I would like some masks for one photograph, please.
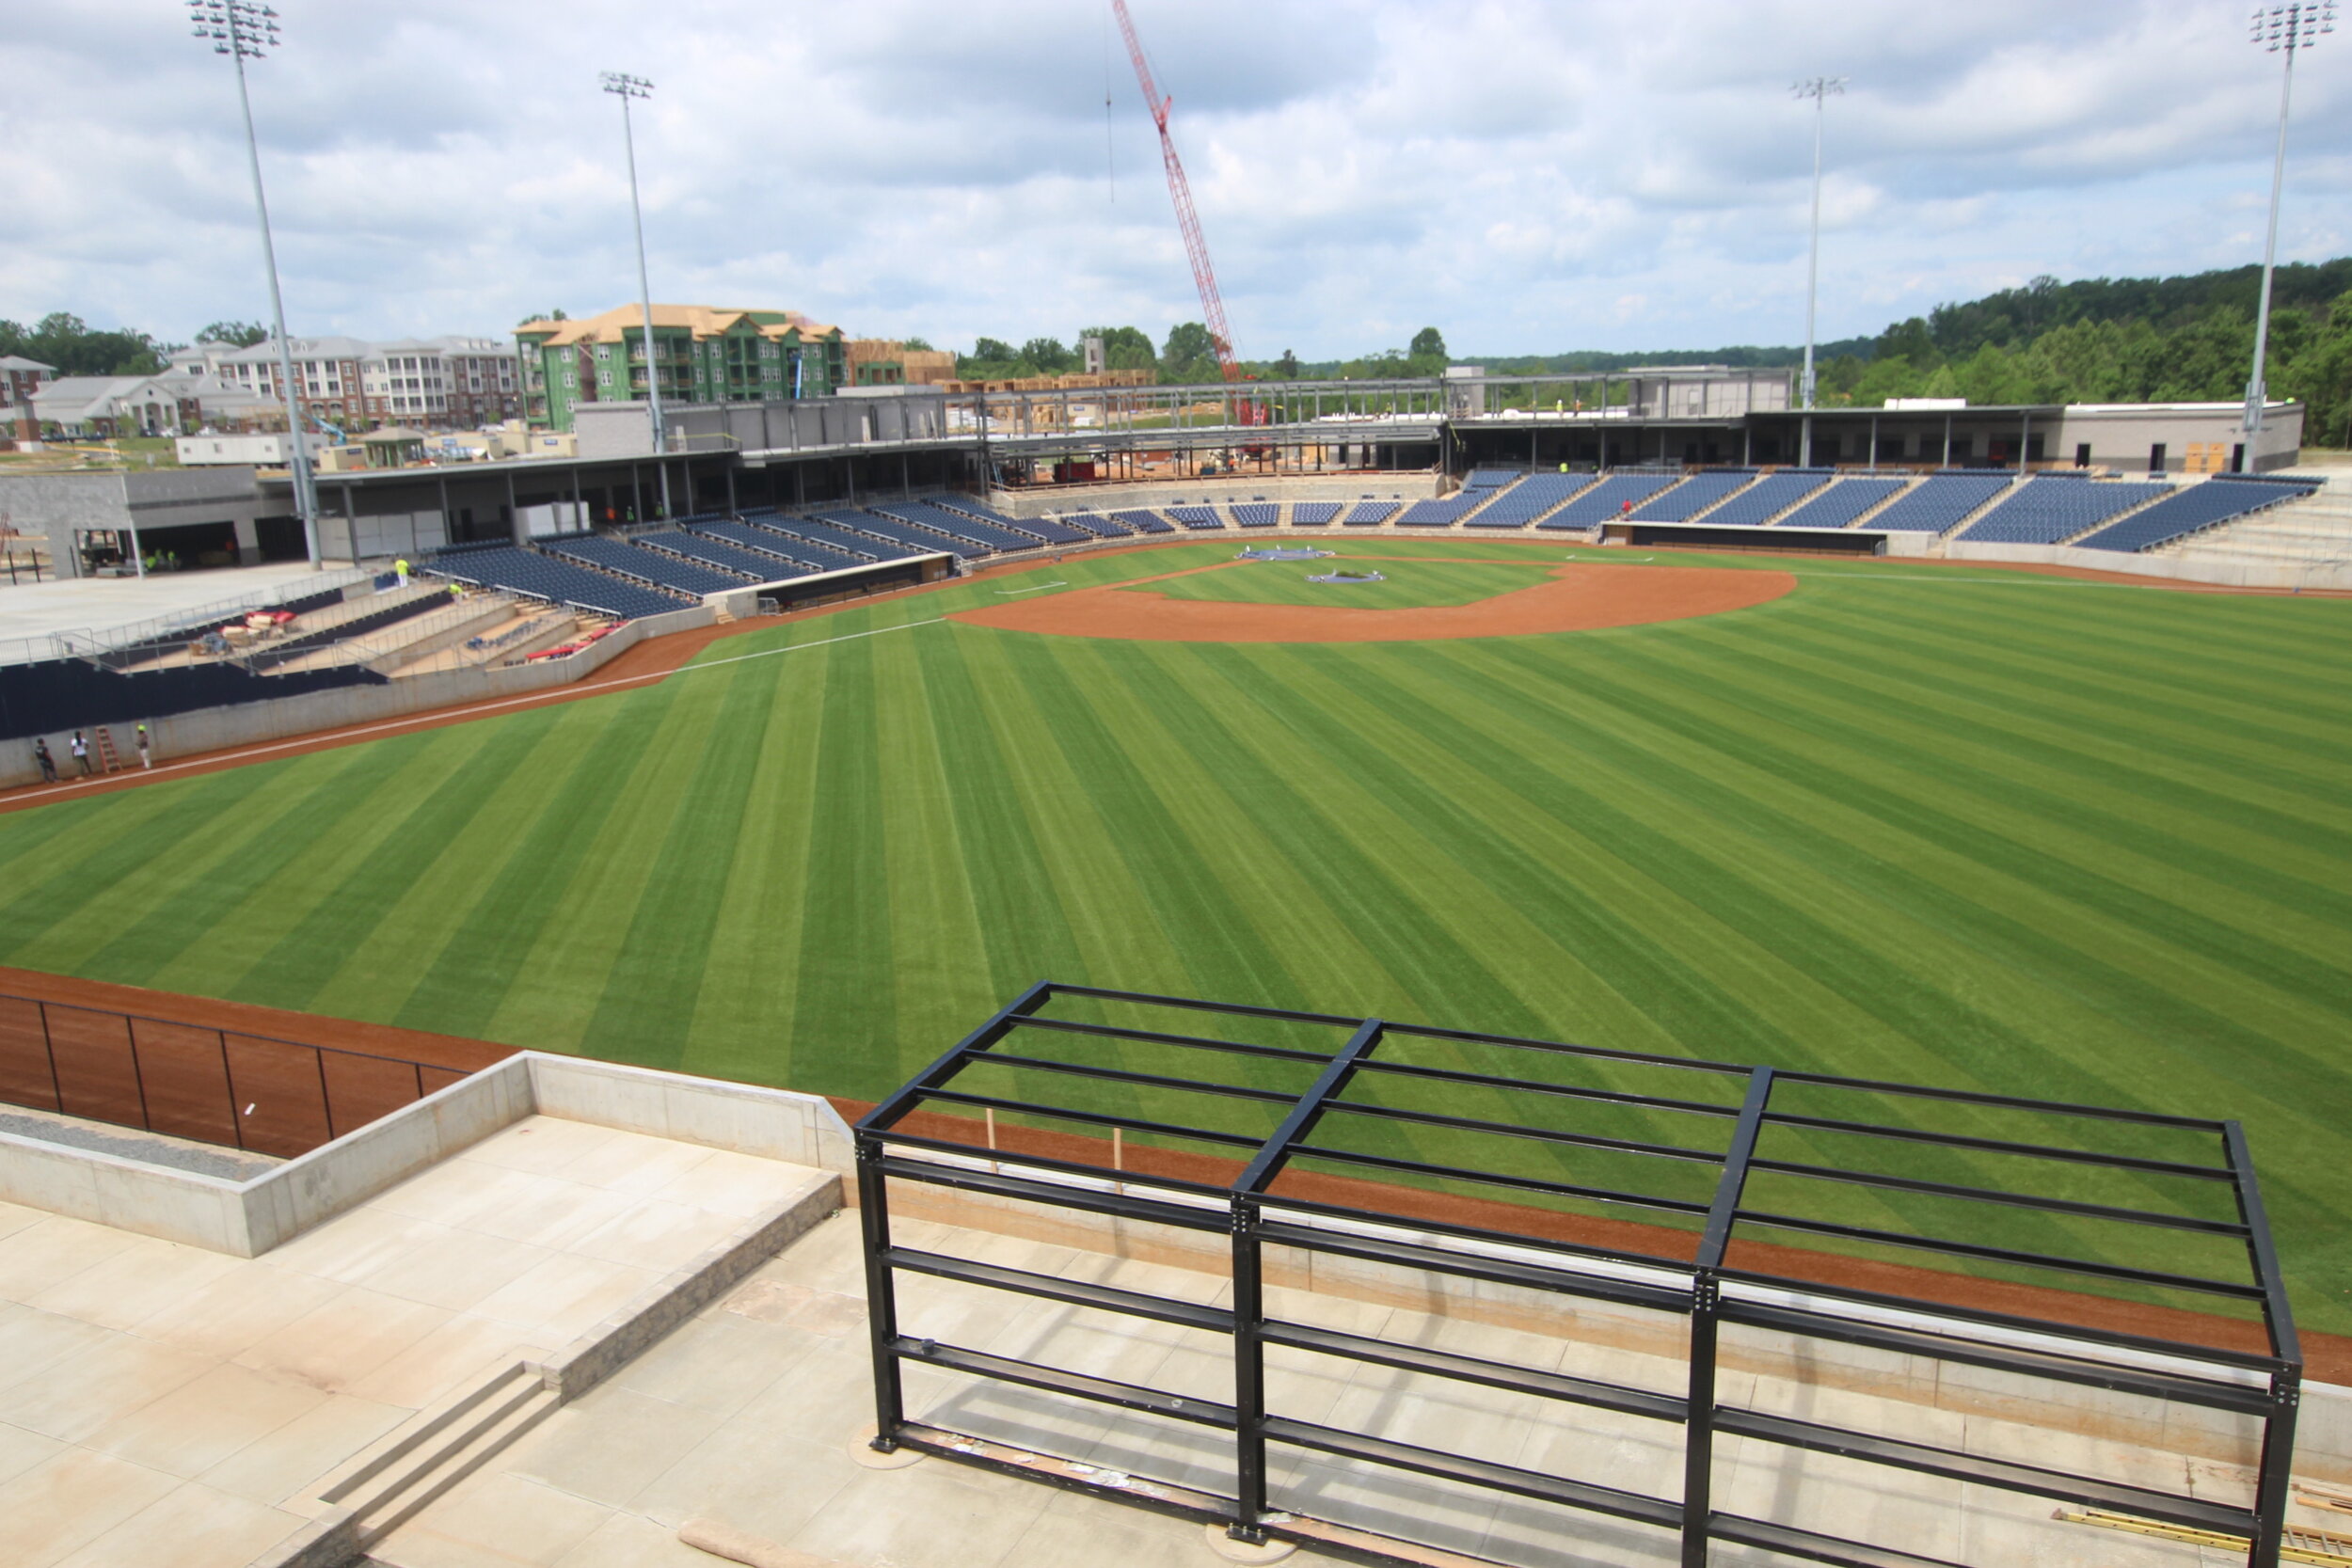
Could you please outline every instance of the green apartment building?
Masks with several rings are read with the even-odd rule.
[[[843,332],[793,311],[654,305],[652,368],[664,406],[830,396],[849,381]],[[648,372],[642,308],[628,305],[582,320],[541,320],[526,323],[516,331],[524,375],[527,416],[533,426],[569,432],[577,405],[590,402],[643,402],[647,394]]]

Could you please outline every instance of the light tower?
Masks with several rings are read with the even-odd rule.
[[[215,53],[232,59],[247,143],[248,158],[267,275],[289,430],[295,504],[302,522],[308,559],[314,567],[320,563],[316,494],[305,442],[298,390],[287,329],[244,65],[246,58],[261,59],[281,41],[275,9],[249,0],[186,0],[194,37],[211,43]]]
[[[642,319],[647,375],[648,409],[664,516],[673,514],[666,464],[660,460],[666,452],[666,435],[659,390],[659,373],[635,159],[629,101],[649,97],[654,84],[624,72],[600,72],[601,89],[619,98],[622,112],[640,279]]]
[[[1804,366],[1801,384],[1801,405],[1804,412],[1802,429],[1801,467],[1811,467],[1812,425],[1811,413],[1816,404],[1815,341],[1822,158],[1822,136],[1826,96],[1842,95],[1847,79],[1819,76],[1796,83],[1791,91],[1799,99],[1812,98],[1816,104],[1807,305]]]
[[[2250,467],[2255,462],[2254,440],[2262,429],[2265,393],[2265,380],[2266,342],[2295,57],[2299,50],[2312,47],[2320,35],[2333,32],[2334,0],[2296,0],[2293,3],[2256,8],[2251,14],[2250,40],[2271,52],[2284,55],[2280,119],[2251,371],[2246,395],[2243,428],[2249,437],[2246,463]]]

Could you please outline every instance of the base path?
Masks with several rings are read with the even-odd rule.
[[[947,619],[1000,629],[1120,640],[1219,642],[1402,641],[1534,635],[1660,623],[1745,609],[1784,596],[1795,589],[1796,579],[1785,571],[1574,563],[1553,568],[1549,581],[1468,605],[1391,610],[1175,599],[1136,590],[1134,583],[1080,590],[1011,604],[952,612]],[[1233,562],[1201,570],[1229,570]]]

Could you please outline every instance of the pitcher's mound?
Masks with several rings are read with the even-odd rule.
[[[1044,634],[1130,640],[1216,642],[1391,641],[1519,636],[1635,626],[1720,613],[1769,602],[1793,591],[1796,579],[1786,571],[1580,563],[1558,566],[1546,582],[1461,606],[1381,610],[1350,607],[1254,604],[1176,598],[1134,591],[1133,583],[1085,589],[1016,603],[952,612],[948,619],[987,626]]]

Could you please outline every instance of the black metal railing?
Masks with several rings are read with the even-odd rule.
[[[2235,1123],[1040,982],[875,1108],[855,1128],[879,1449],[907,1447],[1223,1521],[1231,1535],[1374,1549],[1360,1523],[1326,1519],[1270,1481],[1269,1445],[1584,1510],[1675,1533],[1683,1568],[1702,1568],[1718,1541],[1832,1563],[1956,1568],[1908,1547],[1730,1513],[1715,1503],[1719,1435],[2240,1537],[2255,1568],[2274,1568],[2282,1542],[2302,1358],[2245,1135]],[[1724,1328],[1941,1362],[2230,1413],[2260,1424],[2260,1462],[2242,1500],[2080,1474],[1740,1405],[1718,1382]],[[1270,1315],[1262,1256],[1267,1246],[1672,1315],[1687,1322],[1688,1387],[1669,1394]],[[1267,1345],[1614,1412],[1680,1429],[1679,1495],[1648,1495],[1304,1420],[1268,1409]],[[892,1239],[892,1180],[1230,1238],[1231,1305],[1209,1305],[906,1247]],[[897,1279],[908,1273],[1212,1332],[1232,1344],[1232,1402],[1152,1388],[900,1332]],[[907,1417],[900,1370],[907,1363],[1205,1426],[1231,1435],[1231,1496],[1177,1481],[1148,1487]],[[1232,1068],[1224,1076],[1166,1067],[1202,1060]],[[1206,1034],[1168,1024],[1208,1015]]]
[[[466,1070],[421,1061],[106,1009],[0,994],[0,1101],[281,1157],[297,1156],[467,1076]]]

